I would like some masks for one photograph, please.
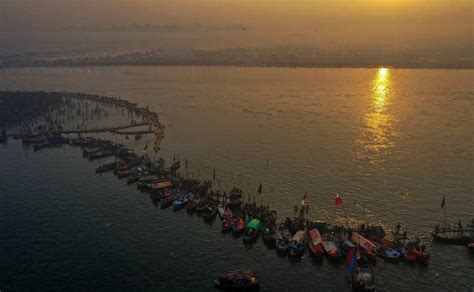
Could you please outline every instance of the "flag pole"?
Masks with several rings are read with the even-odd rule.
[[[346,218],[346,223],[349,228],[349,222],[348,218],[344,205],[343,201],[341,204],[344,212],[344,214]]]
[[[445,221],[444,219],[445,223],[445,230],[447,227],[447,217],[446,208],[446,204],[444,204],[444,217]]]

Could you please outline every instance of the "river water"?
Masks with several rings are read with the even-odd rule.
[[[105,68],[31,68],[0,71],[0,89],[77,91],[123,97],[157,111],[165,125],[165,134],[159,154],[169,161],[175,156],[188,160],[187,176],[210,179],[216,169],[214,185],[224,189],[240,185],[252,200],[272,206],[281,217],[294,215],[294,206],[300,204],[304,192],[308,192],[309,218],[345,223],[342,210],[334,205],[335,193],[340,193],[351,224],[366,222],[381,224],[388,230],[398,222],[408,229],[409,234],[427,240],[434,224],[443,219],[443,211],[440,207],[442,197],[446,196],[447,216],[451,222],[469,221],[474,217],[473,116],[473,70],[322,69],[201,67],[109,67]],[[0,147],[0,191],[2,228],[0,239],[2,243],[0,289],[17,289],[31,287],[39,289],[120,289],[211,290],[211,280],[219,271],[243,267],[255,269],[266,290],[349,290],[345,267],[314,262],[308,253],[299,263],[279,257],[259,242],[248,250],[240,241],[220,233],[220,224],[207,225],[195,216],[155,208],[149,197],[109,175],[95,176],[92,169],[103,161],[91,163],[82,159],[80,150],[67,147],[34,153],[14,141]],[[379,262],[376,266],[377,287],[381,290],[473,290],[474,278],[471,272],[474,260],[466,248],[429,244],[432,259],[428,267],[400,263],[396,265]],[[152,137],[146,137],[130,146],[141,149]],[[255,195],[259,183],[263,183],[263,194]],[[126,122],[117,117],[117,124]]]

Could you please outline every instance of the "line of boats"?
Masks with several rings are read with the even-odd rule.
[[[178,173],[180,163],[176,162],[169,168],[164,168],[164,159],[153,163],[147,156],[139,156],[131,150],[112,142],[88,137],[84,138],[57,140],[53,143],[65,143],[83,148],[83,156],[89,159],[106,152],[116,157],[116,161],[104,164],[95,169],[96,173],[112,172],[120,179],[126,179],[127,184],[136,184],[138,190],[149,193],[153,203],[163,209],[170,208],[177,212],[184,209],[190,214],[201,216],[205,222],[214,222],[219,216],[222,233],[228,233],[237,238],[241,237],[244,244],[248,246],[253,244],[260,238],[269,249],[275,249],[278,255],[299,259],[308,251],[317,261],[324,257],[333,262],[350,262],[350,258],[354,258],[352,277],[353,286],[355,291],[372,291],[375,286],[375,276],[372,266],[380,259],[395,263],[401,261],[423,264],[429,263],[430,255],[425,246],[418,238],[409,239],[406,232],[400,232],[400,226],[396,226],[389,238],[381,226],[372,226],[364,224],[354,227],[333,225],[322,221],[312,222],[305,219],[303,209],[298,217],[292,219],[288,218],[277,224],[277,214],[267,206],[259,206],[254,203],[242,202],[242,191],[235,187],[228,193],[212,190],[212,182],[185,178]],[[230,286],[253,288],[259,286],[253,274],[241,272],[232,274],[232,280],[227,277],[219,278],[219,286],[224,287]],[[461,237],[449,237],[446,230],[433,231],[433,239],[441,241],[453,241],[472,244],[472,236],[467,237],[467,232]],[[31,138],[25,143],[35,145],[35,138]]]

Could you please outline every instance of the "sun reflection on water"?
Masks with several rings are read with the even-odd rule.
[[[393,119],[389,109],[391,103],[392,93],[392,82],[390,72],[388,68],[379,68],[376,73],[372,81],[372,86],[369,105],[369,109],[365,115],[365,126],[362,130],[361,136],[359,142],[362,151],[358,153],[359,158],[364,158],[369,160],[371,164],[377,164],[383,159],[380,155],[389,151],[392,146],[393,148]]]

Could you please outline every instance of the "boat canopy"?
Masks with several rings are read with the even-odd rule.
[[[305,236],[305,231],[300,230],[296,232],[292,239],[294,241],[298,242],[302,242]]]
[[[257,231],[260,231],[262,228],[262,224],[260,220],[258,219],[252,219],[246,226],[247,228],[251,228]]]

